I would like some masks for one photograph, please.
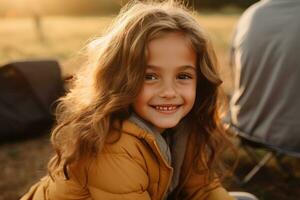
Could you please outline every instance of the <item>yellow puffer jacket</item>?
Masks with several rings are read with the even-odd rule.
[[[54,181],[48,176],[43,178],[36,184],[31,187],[30,191],[23,196],[20,200],[121,200],[160,200],[164,198],[172,177],[173,170],[164,159],[161,153],[153,135],[140,128],[130,121],[123,122],[121,138],[116,142],[112,144],[107,144],[97,158],[90,162],[85,162],[77,168],[69,168],[70,175],[69,180],[65,180],[65,175],[61,172],[54,174]],[[192,134],[189,138],[184,161],[181,171],[179,185],[176,189],[177,193],[173,199],[206,200],[231,200],[225,189],[223,189],[217,180],[209,183],[207,174],[197,174],[192,170],[191,165],[193,161],[190,152],[194,149]]]

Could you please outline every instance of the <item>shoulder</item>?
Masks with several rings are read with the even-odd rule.
[[[109,159],[116,158],[127,158],[138,163],[141,167],[145,168],[145,162],[149,162],[149,157],[153,156],[151,147],[149,146],[149,142],[155,142],[155,137],[139,127],[133,123],[129,121],[125,121],[122,126],[120,130],[111,131],[110,135],[119,135],[111,142],[107,142],[99,155],[98,154],[97,160]]]
[[[130,134],[122,130],[119,139],[112,143],[105,143],[103,150],[93,157],[86,158],[81,160],[76,165],[68,166],[69,180],[64,180],[64,174],[61,172],[55,176],[55,184],[52,184],[56,190],[55,194],[59,194],[63,192],[70,191],[77,194],[85,195],[87,191],[95,199],[119,199],[127,195],[131,199],[145,199],[141,197],[148,196],[147,191],[149,184],[148,163],[155,163],[153,161],[149,162],[149,157],[151,154],[148,147],[139,135]],[[139,198],[135,198],[136,194]]]
[[[106,143],[102,151],[98,155],[97,159],[110,159],[114,157],[119,158],[124,158],[124,157],[128,158],[137,162],[142,166],[144,165],[145,154],[149,154],[149,148],[143,137],[129,133],[124,130],[122,130],[118,133],[119,135],[118,139],[112,142]]]
[[[113,143],[106,143],[103,149],[91,163],[88,169],[88,185],[96,190],[102,190],[111,193],[126,193],[134,191],[145,190],[148,186],[148,173],[146,161],[149,151],[145,143],[139,138],[133,135],[128,134],[122,131],[119,139]]]

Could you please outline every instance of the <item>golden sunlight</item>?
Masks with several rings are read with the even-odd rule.
[[[40,9],[42,8],[41,4],[44,0],[1,0],[0,5],[1,8],[2,6],[2,9],[0,9],[0,15],[3,16],[9,17],[20,16],[28,16],[32,15],[36,13],[41,13],[42,10]]]
[[[62,1],[60,0],[0,0],[0,16],[4,16],[8,17],[13,16],[21,17],[25,16],[46,15],[96,15],[102,15],[113,12],[118,10],[121,4],[129,0],[67,0]]]

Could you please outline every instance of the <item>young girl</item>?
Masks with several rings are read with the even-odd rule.
[[[101,38],[95,40],[89,47],[91,51],[89,65],[77,75],[74,86],[66,96],[62,98],[57,110],[57,124],[52,133],[52,141],[56,154],[49,163],[49,174],[31,188],[29,192],[23,196],[22,200],[30,199],[37,200],[67,200],[71,199],[120,200],[126,199],[131,200],[192,199],[227,200],[232,199],[219,182],[219,156],[228,141],[220,125],[219,87],[221,82],[216,70],[216,61],[214,52],[203,30],[192,16],[183,7],[171,2],[163,3],[145,3],[135,2],[124,7],[110,30]]]

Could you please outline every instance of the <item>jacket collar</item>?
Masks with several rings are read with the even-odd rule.
[[[166,141],[163,137],[162,134],[157,131],[154,126],[144,120],[136,114],[134,113],[132,113],[129,119],[129,121],[133,122],[136,125],[144,130],[148,133],[154,136],[156,142],[159,148],[162,155],[169,165],[171,165],[171,152],[169,146]]]
[[[161,155],[168,165],[173,167],[174,171],[172,179],[170,186],[170,191],[174,190],[179,183],[180,174],[183,163],[186,150],[187,143],[188,141],[189,133],[187,132],[188,128],[183,125],[180,125],[175,132],[171,133],[166,137],[169,137],[171,141],[170,147],[166,142],[166,141],[158,131],[150,124],[144,120],[134,113],[129,117],[129,120],[124,121],[122,129],[128,134],[134,135],[134,136],[139,138],[144,139],[150,143],[156,143],[158,147],[160,156]]]

